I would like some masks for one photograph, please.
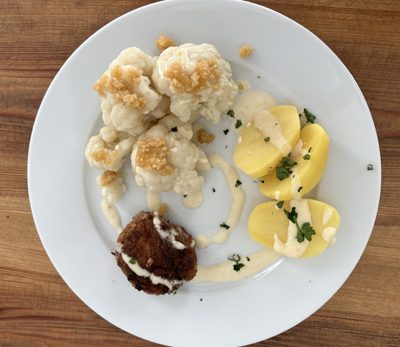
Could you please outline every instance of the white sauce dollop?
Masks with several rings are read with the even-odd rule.
[[[276,233],[274,235],[274,242],[273,249],[277,252],[283,255],[290,257],[299,257],[304,254],[309,245],[310,241],[305,239],[303,242],[299,243],[296,238],[297,233],[297,229],[295,224],[290,221],[289,222],[287,238],[286,244],[281,241]],[[290,200],[290,208],[296,207],[298,224],[301,225],[308,222],[312,225],[311,213],[310,212],[307,200]]]
[[[327,243],[331,245],[337,242],[335,237],[337,229],[333,227],[326,227],[328,228],[324,228],[322,232],[322,237]]]
[[[232,200],[228,216],[224,223],[230,227],[228,229],[221,227],[213,236],[209,237],[203,235],[199,235],[196,237],[197,245],[201,248],[207,247],[211,243],[220,244],[226,241],[229,237],[231,233],[237,225],[241,216],[245,199],[245,194],[241,186],[235,187],[236,183],[239,178],[237,173],[230,164],[225,161],[222,157],[217,154],[211,154],[209,157],[210,164],[219,168],[223,173],[231,194]]]
[[[158,212],[154,212],[153,217],[153,223],[159,235],[162,239],[166,239],[171,243],[173,247],[179,250],[183,250],[187,247],[182,243],[178,241],[177,242],[175,238],[178,234],[178,233],[173,227],[169,230],[163,230],[161,226],[161,222],[159,218]]]
[[[104,214],[109,222],[115,229],[118,233],[121,233],[123,229],[121,224],[121,220],[120,215],[117,209],[114,204],[105,199],[102,199],[101,206]]]

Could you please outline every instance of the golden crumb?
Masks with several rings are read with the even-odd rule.
[[[104,148],[100,148],[91,153],[91,157],[94,161],[101,162],[102,162],[104,166],[109,166],[113,163],[116,158],[118,154],[117,151],[113,150],[107,150]]]
[[[250,56],[252,53],[254,49],[253,46],[249,45],[242,45],[244,46],[240,47],[239,53],[241,58],[245,58]]]
[[[104,171],[100,177],[100,185],[103,187],[107,186],[113,182],[113,181],[119,177],[120,177],[120,173],[116,171],[112,171],[108,170],[106,171]]]
[[[215,136],[213,134],[209,133],[204,129],[199,129],[197,132],[197,139],[200,144],[204,144],[204,143],[208,144],[212,142],[215,138]]]
[[[120,65],[116,65],[110,71],[109,75],[105,74],[94,84],[93,89],[98,92],[100,96],[104,96],[107,91],[114,95],[115,98],[128,105],[137,108],[144,108],[147,103],[147,99],[139,96],[134,91],[140,82],[141,72],[133,67],[127,67],[123,70]]]
[[[220,71],[219,71],[216,59],[211,58],[198,61],[192,74],[189,74],[180,63],[175,63],[171,64],[170,68],[165,72],[165,76],[171,80],[170,83],[175,89],[177,93],[193,93],[206,88],[210,88],[219,89]]]
[[[166,214],[168,210],[168,205],[164,203],[161,203],[158,209],[157,208],[157,212],[160,213],[158,214],[162,216]]]
[[[169,149],[164,139],[145,138],[137,142],[136,165],[150,171],[154,172],[163,176],[171,174],[174,172],[174,167],[169,164],[168,159]]]
[[[176,46],[176,42],[169,37],[169,36],[163,34],[161,35],[160,35],[156,42],[156,45],[160,51],[164,51],[166,49],[170,47]]]

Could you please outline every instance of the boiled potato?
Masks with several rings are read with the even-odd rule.
[[[253,121],[249,127],[244,126],[240,133],[240,140],[236,146],[233,157],[235,165],[247,174],[255,178],[261,177],[269,173],[279,162],[283,156],[282,152],[271,141],[267,142],[265,140],[267,136],[261,133],[254,125]],[[279,124],[280,129],[284,142],[292,146],[299,140],[300,126],[299,116],[296,107],[289,105],[284,105],[275,107],[269,110],[272,114],[274,118],[272,126]]]
[[[273,250],[274,240],[274,235],[276,232],[282,242],[286,244],[289,221],[283,209],[290,211],[290,206],[287,200],[281,209],[277,209],[276,205],[276,201],[270,201],[256,206],[251,213],[248,222],[248,229],[251,238],[257,242]],[[309,257],[321,254],[328,246],[329,242],[325,241],[322,235],[325,228],[332,227],[338,229],[340,222],[340,216],[335,208],[323,202],[311,199],[307,199],[309,209],[311,214],[312,226],[316,233],[312,238],[305,252],[301,257]],[[330,219],[323,224],[324,214],[326,219]],[[331,213],[327,210],[331,208]]]
[[[319,124],[311,124],[304,127],[300,133],[300,138],[303,142],[304,153],[300,154],[299,158],[293,158],[298,163],[293,167],[296,170],[295,175],[299,181],[298,185],[302,187],[301,192],[297,192],[298,187],[292,187],[292,181],[291,177],[281,180],[277,179],[275,170],[271,171],[268,175],[263,178],[264,183],[260,185],[260,189],[263,194],[271,198],[275,198],[281,200],[288,200],[306,195],[309,192],[319,183],[326,165],[328,156],[329,138],[324,129]],[[308,153],[309,160],[305,160],[303,156]],[[311,148],[310,153],[307,152]],[[298,196],[293,196],[295,194]]]

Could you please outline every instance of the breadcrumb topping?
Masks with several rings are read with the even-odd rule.
[[[171,86],[175,89],[177,93],[191,93],[199,91],[199,90],[211,87],[215,89],[219,89],[219,81],[221,76],[215,57],[198,61],[192,74],[188,73],[180,63],[173,63],[167,71],[164,74],[170,81]]]
[[[93,89],[99,93],[99,95],[104,97],[107,91],[114,95],[115,98],[128,105],[137,108],[144,108],[147,103],[147,99],[136,94],[134,90],[140,82],[141,72],[133,67],[126,67],[123,70],[120,65],[116,65],[111,70],[109,75],[105,74],[94,84]]]
[[[174,167],[169,164],[168,159],[169,149],[164,139],[145,138],[137,142],[137,146],[136,165],[145,169],[161,175],[163,176],[171,174],[174,172]]]
[[[157,211],[159,214],[160,215],[162,216],[166,214],[168,210],[168,205],[164,203],[161,203]]]
[[[176,42],[167,35],[161,34],[163,35],[160,35],[156,42],[156,45],[160,51],[163,51],[168,48],[174,46],[176,46]]]
[[[252,53],[254,49],[253,46],[249,45],[242,45],[244,46],[240,47],[239,53],[241,58],[245,58],[250,56]]]
[[[212,134],[207,132],[205,129],[199,129],[197,132],[197,139],[200,144],[204,144],[204,143],[208,144],[211,143],[215,139],[215,135]]]
[[[104,148],[101,148],[94,151],[90,154],[91,158],[95,161],[103,163],[104,166],[110,166],[115,161],[118,156],[118,152],[115,150],[108,150]]]
[[[120,177],[120,173],[116,171],[106,170],[108,171],[104,171],[100,177],[100,185],[103,187],[107,186],[113,182],[116,178]]]

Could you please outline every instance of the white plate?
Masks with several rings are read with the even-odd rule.
[[[295,22],[271,10],[245,2],[223,0],[209,1],[173,1],[161,2],[135,10],[115,20],[90,37],[66,62],[52,83],[40,107],[33,130],[29,154],[29,192],[32,209],[38,232],[49,257],[67,284],[88,306],[113,324],[133,334],[155,342],[177,346],[227,346],[248,344],[274,336],[301,322],[324,304],[340,287],[354,268],[368,241],[376,215],[380,192],[380,156],[376,133],[369,109],[359,88],[349,72],[331,50],[313,34]],[[115,56],[125,47],[138,46],[155,55],[154,41],[160,33],[167,33],[179,42],[213,43],[231,63],[236,75],[251,81],[253,86],[268,90],[283,103],[294,103],[300,108],[309,106],[331,137],[330,156],[324,177],[314,195],[338,208],[342,218],[336,245],[317,258],[302,260],[285,260],[267,275],[228,285],[185,285],[177,295],[154,297],[135,291],[125,279],[110,253],[117,235],[107,223],[100,210],[100,191],[93,180],[97,173],[86,164],[83,153],[87,140],[100,126],[100,102],[91,87]],[[210,232],[223,220],[229,201],[221,174],[213,171],[207,178],[205,186],[206,195],[203,207],[190,212],[182,207],[175,197],[164,197],[173,207],[172,220],[185,224],[191,232]],[[199,254],[200,262],[211,262],[224,259],[233,252],[245,253],[260,247],[247,239],[246,222],[249,210],[255,203],[263,200],[252,182],[243,178],[248,197],[245,213],[238,228],[227,246],[210,248]],[[119,205],[125,222],[140,209],[145,208],[144,193],[130,184],[129,193]],[[220,137],[218,150],[229,158],[234,141],[232,137]],[[248,60],[238,59],[238,48],[245,43],[251,43],[256,49]],[[225,127],[225,123],[212,130],[216,133]],[[374,165],[374,171],[366,171],[369,163]],[[217,194],[211,195],[211,187],[217,187]]]

